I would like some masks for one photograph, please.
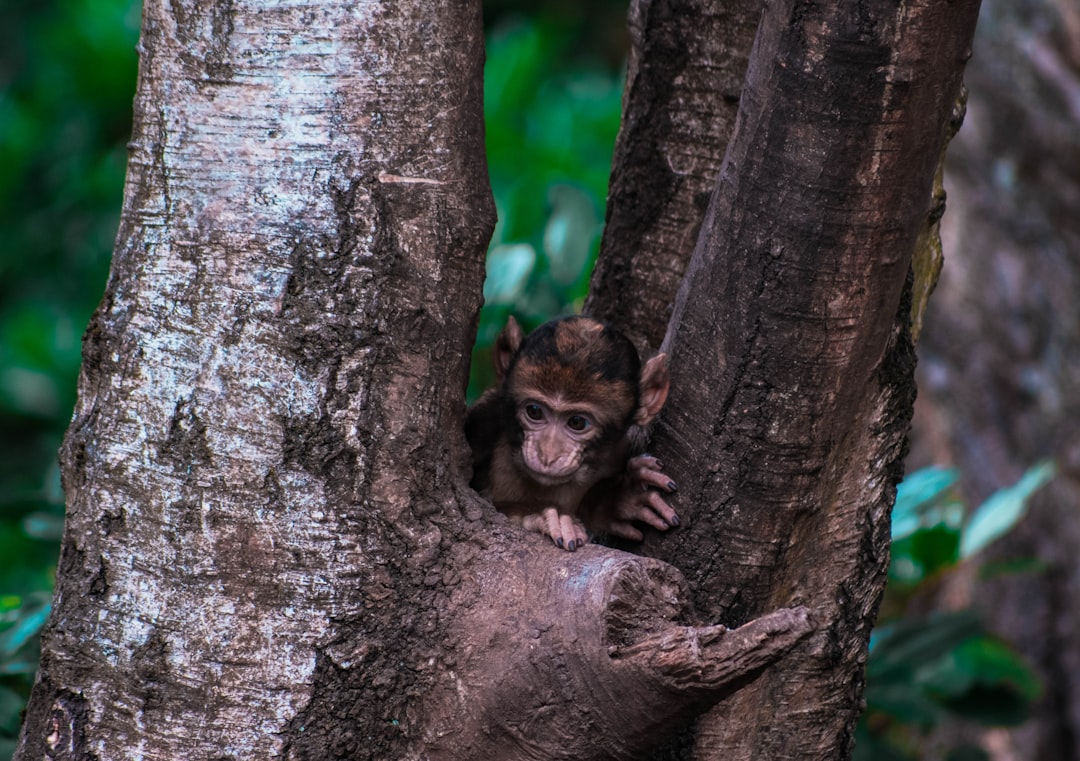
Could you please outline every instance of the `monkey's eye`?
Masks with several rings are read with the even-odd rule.
[[[567,426],[572,430],[578,432],[584,431],[590,426],[590,422],[588,418],[582,415],[572,415],[567,420]]]
[[[525,405],[524,410],[526,415],[530,420],[539,421],[543,419],[543,409],[539,404],[533,403],[529,403]]]

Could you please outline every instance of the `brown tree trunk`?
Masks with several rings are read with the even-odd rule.
[[[761,0],[715,3],[704,0],[632,0],[629,13],[630,51],[621,127],[615,148],[604,235],[584,312],[619,326],[641,348],[657,349],[663,339],[671,307],[688,262],[734,126],[748,58],[761,13]]]
[[[223,0],[187,0],[145,8],[136,120],[121,228],[107,294],[87,333],[80,399],[62,456],[69,506],[55,604],[17,758],[433,758],[641,758],[669,731],[725,698],[697,729],[697,758],[843,758],[858,705],[861,664],[886,560],[887,520],[912,391],[904,283],[978,4],[969,0],[942,8],[880,2],[815,9],[791,2],[770,3],[756,41],[733,142],[666,338],[676,386],[656,443],[683,487],[679,505],[691,526],[646,547],[664,562],[591,545],[572,555],[508,525],[466,487],[463,392],[492,212],[482,151],[480,18],[477,4],[416,2],[285,4],[248,10]],[[813,640],[774,673],[762,670],[815,631]],[[693,225],[683,198],[678,225],[683,236]]]
[[[1076,551],[1080,538],[1076,509],[1080,502],[1080,188],[1080,11],[1074,3],[1045,0],[1023,5],[987,0],[967,77],[970,90],[968,122],[950,154],[947,178],[950,212],[945,218],[946,264],[920,346],[922,389],[916,420],[914,457],[919,464],[950,463],[959,467],[967,502],[974,506],[1045,457],[1058,461],[1058,477],[1034,500],[1030,516],[989,552],[998,559],[1038,558],[1040,569],[979,580],[973,572],[947,591],[950,601],[979,606],[993,629],[1021,649],[1042,676],[1045,688],[1033,720],[1017,730],[978,731],[981,742],[994,759],[1080,759],[1080,563]]]
[[[900,471],[913,393],[913,359],[909,331],[910,293],[905,287],[913,250],[930,211],[931,187],[974,31],[978,1],[946,5],[880,2],[812,8],[797,3],[769,3],[755,42],[735,133],[663,345],[672,356],[673,392],[653,445],[680,486],[678,505],[691,525],[669,536],[648,541],[645,550],[684,570],[698,608],[708,620],[737,624],[783,601],[809,605],[823,624],[808,647],[715,709],[698,724],[693,758],[845,758],[861,704],[861,673],[888,557],[889,512]],[[604,249],[633,250],[633,241],[623,240]]]

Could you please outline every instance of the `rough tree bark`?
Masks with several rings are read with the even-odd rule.
[[[1021,649],[1043,678],[1045,689],[1032,721],[1017,729],[979,732],[982,745],[995,759],[1080,759],[1080,582],[1080,526],[1076,519],[1080,488],[1080,214],[1080,8],[1074,3],[1043,0],[1021,4],[989,0],[984,3],[974,58],[966,74],[970,90],[968,121],[950,154],[947,179],[950,210],[943,221],[948,255],[939,290],[933,299],[920,352],[920,398],[916,414],[913,455],[919,464],[952,463],[962,471],[961,485],[971,505],[1016,480],[1027,467],[1048,456],[1058,461],[1058,477],[1034,500],[1030,516],[992,551],[998,559],[1038,558],[1043,569],[979,579],[972,573],[944,592],[947,602],[978,605],[993,629]]]
[[[697,623],[682,576],[663,562],[593,546],[571,555],[509,525],[467,488],[467,448],[461,431],[465,379],[493,214],[483,154],[480,6],[461,1],[235,3],[230,0],[149,1],[144,10],[136,115],[121,225],[107,292],[86,334],[78,406],[61,455],[69,507],[53,613],[43,639],[43,659],[20,741],[18,759],[251,758],[325,759],[348,758],[637,758],[670,728],[740,687],[812,631],[807,609],[778,609],[734,631]]]
[[[609,188],[605,229],[584,312],[617,325],[643,350],[656,349],[664,338],[668,317],[715,184],[735,120],[750,51],[761,14],[761,0],[715,3],[704,0],[633,0],[629,10],[630,50],[621,126],[615,149]]]
[[[888,514],[900,472],[913,391],[908,270],[917,237],[931,213],[931,185],[974,31],[978,1],[945,4],[879,2],[815,7],[793,2],[768,3],[751,58],[734,136],[663,345],[672,355],[673,393],[653,445],[680,486],[679,505],[690,527],[646,543],[646,551],[683,569],[705,619],[737,624],[782,601],[804,603],[823,614],[825,624],[794,659],[714,709],[697,726],[693,758],[842,758],[848,754],[861,700],[861,676],[869,633],[881,594],[888,555]],[[635,250],[634,229],[612,225],[603,250]],[[641,318],[621,310],[598,290],[589,308],[616,320]],[[669,267],[665,253],[648,251],[658,263],[634,263],[638,271]],[[614,170],[612,204],[634,206],[618,190],[619,169]],[[635,89],[647,67],[639,61],[629,84]],[[609,220],[621,219],[620,208],[610,209]],[[666,188],[662,170],[655,186]],[[635,335],[648,331],[637,321]]]

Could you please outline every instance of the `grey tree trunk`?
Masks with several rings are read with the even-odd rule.
[[[462,394],[493,213],[483,148],[481,69],[483,42],[478,3],[339,1],[246,4],[224,0],[148,1],[144,9],[135,121],[121,223],[107,292],[86,334],[79,401],[61,456],[68,511],[53,614],[43,640],[43,660],[16,757],[23,759],[399,757],[406,706],[438,673],[426,643],[438,621],[437,589],[448,542],[434,515],[458,531],[467,518],[459,488],[468,466],[461,426]]]

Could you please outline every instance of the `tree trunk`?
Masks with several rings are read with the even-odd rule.
[[[462,495],[467,466],[462,395],[493,214],[483,149],[481,70],[483,40],[478,2],[359,3],[333,1],[244,5],[223,0],[148,1],[144,10],[135,121],[121,224],[107,293],[86,334],[78,404],[62,454],[68,513],[52,616],[17,758],[401,758],[406,706],[441,673],[432,660],[446,550],[480,512]]]
[[[729,633],[723,626],[698,626],[680,574],[661,562],[594,546],[571,555],[511,526],[467,488],[467,448],[461,431],[466,370],[481,290],[484,248],[494,222],[482,144],[479,4],[421,2],[284,4],[248,8],[204,0],[145,7],[135,125],[122,219],[108,291],[86,334],[79,403],[61,457],[69,505],[53,613],[43,639],[42,664],[20,740],[18,759],[239,758],[335,759],[340,758],[638,758],[670,728],[735,690],[806,636],[814,626],[806,609],[775,611]]]
[[[974,29],[979,2],[928,6],[882,2],[812,8],[793,3],[769,3],[755,43],[734,136],[663,344],[672,357],[673,391],[653,445],[680,486],[679,507],[691,525],[669,536],[649,540],[645,551],[681,568],[705,620],[738,624],[782,602],[808,604],[823,623],[809,646],[715,709],[698,724],[693,758],[844,758],[850,751],[854,725],[861,707],[862,667],[888,560],[889,517],[914,393],[908,276],[913,248],[929,216],[932,184]]]
[[[244,8],[223,0],[188,0],[145,7],[136,118],[122,221],[107,293],[86,335],[79,403],[62,453],[68,510],[55,603],[17,758],[371,758],[640,759],[667,734],[723,699],[697,728],[696,758],[843,758],[860,701],[861,666],[887,560],[888,516],[913,390],[905,281],[974,23],[976,0],[939,7],[877,1],[819,9],[791,2],[770,2],[756,40],[734,136],[666,336],[675,388],[656,443],[681,487],[679,507],[691,525],[645,546],[652,559],[592,545],[570,555],[508,524],[468,489],[462,419],[466,365],[479,302],[484,248],[494,221],[482,145],[480,17],[475,2],[296,3]],[[678,221],[644,225],[656,253],[691,234],[696,178],[664,212]],[[813,633],[780,670],[763,670]],[[633,289],[661,280],[645,269]]]
[[[950,156],[948,179],[951,212],[944,219],[948,258],[920,348],[923,393],[917,409],[914,456],[919,463],[953,463],[960,469],[967,503],[975,506],[995,490],[1012,483],[1036,461],[1052,456],[1059,464],[1059,476],[1034,500],[1030,517],[990,551],[998,559],[1038,558],[1043,569],[982,579],[972,573],[947,591],[950,600],[979,606],[993,629],[1021,649],[1042,676],[1045,688],[1033,721],[1018,729],[980,732],[982,744],[994,758],[1080,760],[1080,616],[1074,601],[1080,598],[1079,530],[1074,510],[1080,501],[1080,289],[1080,147],[1076,126],[1080,113],[1080,11],[1075,4],[1045,0],[1023,5],[987,0],[968,78],[970,91],[968,123]]]

